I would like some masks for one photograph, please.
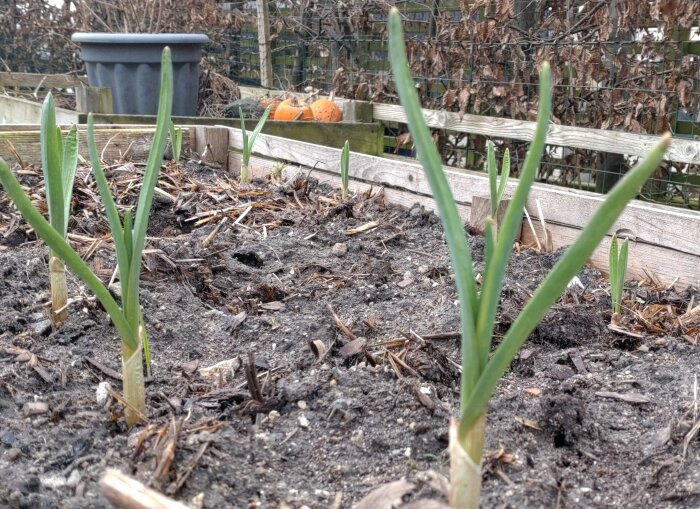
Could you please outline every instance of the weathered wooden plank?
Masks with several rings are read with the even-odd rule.
[[[623,228],[631,230],[637,237],[639,243],[663,246],[690,254],[700,253],[700,213],[676,208],[634,201],[625,210],[613,227],[613,231]],[[544,184],[533,185],[527,205],[528,212],[537,218],[537,200],[539,200],[546,222],[581,229],[606,197],[585,191],[572,190]],[[375,157],[362,154],[352,153],[350,161],[350,174],[355,178],[378,185],[398,188],[431,197],[431,190],[420,164],[395,158]],[[272,136],[260,135],[253,150],[259,155],[316,168],[336,171],[341,150],[290,140],[282,141]],[[489,195],[488,176],[483,173],[446,168],[445,172],[458,203],[470,205],[475,195]],[[233,147],[240,150],[243,145],[240,130],[232,129],[230,139]],[[506,196],[510,196],[517,185],[517,180],[511,179],[507,186]]]
[[[689,286],[700,287],[700,255],[695,255],[661,247],[638,242],[629,242],[629,253],[627,279],[648,279],[644,269],[650,270],[662,283],[669,285],[675,282],[677,288],[685,288]],[[580,230],[561,225],[549,224],[548,228],[551,232],[554,249],[570,246],[579,236]],[[589,260],[590,264],[605,273],[609,273],[609,259],[610,237],[606,237],[594,252]],[[532,232],[526,224],[522,227],[522,243],[534,245],[535,241]],[[541,232],[537,229],[541,239]]]
[[[0,96],[0,123],[5,124],[38,124],[40,121],[41,103],[25,99],[5,96]],[[56,108],[56,121],[60,124],[69,124],[78,123],[79,119],[78,113],[61,108]]]
[[[108,87],[78,87],[75,92],[76,104],[77,111],[84,113],[96,113],[111,114],[113,111],[113,100],[112,89]]]
[[[222,170],[226,171],[228,167],[229,134],[228,129],[223,127],[197,126],[195,130],[196,143],[194,144],[196,153],[205,161],[210,162],[220,165]]]
[[[12,72],[0,72],[0,86],[27,88],[74,88],[88,85],[88,81],[86,76],[78,76],[62,74],[43,74]]]
[[[552,145],[639,156],[646,155],[659,140],[659,136],[645,135],[623,132],[550,124],[547,136],[547,144]],[[504,138],[531,141],[534,135],[535,122],[466,114],[461,119],[458,113],[435,110],[423,109],[423,115],[428,127],[481,135],[497,138]],[[700,164],[700,141],[674,138],[666,156],[667,160],[685,163]],[[384,121],[407,122],[405,112],[401,106],[374,103],[374,119]]]
[[[148,152],[155,129],[151,128],[125,129],[95,129],[95,138],[98,150],[102,154],[103,160],[110,162],[122,159],[125,155],[134,154],[134,158],[139,154],[143,155]],[[9,149],[8,142],[12,145],[17,153],[25,164],[33,164],[37,166],[41,165],[40,134],[38,129],[31,131],[24,130],[18,131],[0,131],[0,156],[8,162],[15,161],[14,156]],[[85,127],[80,127],[79,132],[79,153],[85,160],[89,160],[87,145],[87,136]],[[183,135],[183,151],[189,149],[191,136],[189,130],[184,130]]]

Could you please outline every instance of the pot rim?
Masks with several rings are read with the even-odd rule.
[[[99,33],[101,32],[87,33],[80,32],[72,34],[71,39],[73,42],[91,44],[93,43],[104,44],[205,44],[209,41],[209,37],[204,34],[182,33],[137,34],[133,33]]]

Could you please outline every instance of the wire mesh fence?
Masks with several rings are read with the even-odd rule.
[[[614,0],[554,2],[526,0],[476,1],[427,0],[423,2],[395,1],[404,18],[410,64],[424,107],[455,112],[528,120],[533,120],[537,107],[537,65],[548,59],[554,68],[555,92],[553,122],[568,125],[655,135],[670,129],[676,137],[700,137],[700,7],[692,3],[642,2]],[[274,88],[299,91],[312,88],[346,97],[386,103],[398,102],[390,77],[386,24],[389,2],[307,0],[269,2]],[[541,181],[606,193],[636,159],[588,150],[550,147],[540,172]],[[242,84],[259,85],[259,51],[254,2],[227,3],[222,7],[250,14],[240,33],[226,39],[225,50],[217,56],[227,58],[233,79]],[[644,199],[698,209],[700,192],[700,166],[670,163],[660,169],[644,190]],[[480,170],[485,156],[485,137],[437,130],[434,136],[446,165]],[[386,127],[385,150],[391,154],[413,155],[405,126],[388,122]],[[527,144],[505,139],[495,141],[501,150],[510,147],[515,174],[524,157]]]

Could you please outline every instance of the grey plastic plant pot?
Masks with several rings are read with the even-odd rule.
[[[203,45],[209,41],[208,36],[201,34],[142,34],[120,33],[74,33],[71,39],[80,45],[82,58],[86,64],[89,86],[112,88],[114,113],[122,114],[156,115],[160,88],[160,66],[162,51],[165,46],[170,46],[173,66],[174,94],[172,114],[176,116],[196,116],[199,87],[199,66]]]

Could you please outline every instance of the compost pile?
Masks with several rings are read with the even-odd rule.
[[[0,470],[0,505],[11,507],[104,508],[97,481],[106,467],[115,467],[194,507],[350,508],[375,487],[403,477],[429,484],[440,499],[440,479],[447,474],[447,428],[450,415],[456,415],[460,368],[458,311],[449,259],[438,218],[418,205],[406,209],[386,204],[380,189],[341,202],[339,192],[318,182],[306,171],[281,171],[243,188],[228,172],[192,161],[163,167],[155,197],[143,266],[142,302],[154,360],[153,375],[147,382],[148,422],[127,430],[120,400],[119,343],[107,318],[88,291],[69,274],[71,305],[68,321],[55,331],[45,316],[48,298],[47,253],[2,193],[0,201]],[[597,272],[587,267],[537,328],[499,386],[489,408],[482,507],[696,507],[700,496],[697,397],[692,388],[700,359],[697,343],[700,332],[700,293],[666,287],[652,281],[628,284],[622,334],[610,332],[608,285]],[[81,167],[76,182],[69,240],[106,283],[115,276],[113,250],[89,169]],[[496,337],[503,333],[559,256],[518,245],[508,270]],[[121,212],[134,205],[144,165],[139,161],[118,161],[105,167]],[[32,199],[46,211],[40,168],[16,168]],[[482,237],[470,238],[477,273],[483,269]]]

